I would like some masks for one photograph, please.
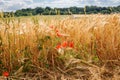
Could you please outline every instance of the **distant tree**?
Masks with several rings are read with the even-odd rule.
[[[110,11],[108,10],[102,10],[101,13],[104,14],[110,14]]]
[[[49,10],[44,10],[43,15],[49,15]]]
[[[70,11],[74,14],[80,13],[77,11],[77,7],[70,7]]]
[[[120,13],[120,6],[114,7],[105,7],[91,6],[87,6],[83,8],[81,7],[76,7],[62,8],[53,8],[55,9],[48,7],[44,8],[40,7],[38,7],[34,9],[29,8],[25,9],[18,10],[12,14],[16,15],[14,16],[28,16],[41,14],[39,15],[43,14],[44,15],[64,15],[79,14],[99,14],[97,13],[105,14],[116,13]],[[8,16],[8,15],[7,11],[4,16]]]
[[[35,8],[36,14],[40,14],[41,15],[44,11],[44,9],[40,7],[36,7],[38,8]]]
[[[51,8],[50,7],[46,7],[45,10],[49,10],[50,12]]]

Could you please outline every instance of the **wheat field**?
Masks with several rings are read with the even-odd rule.
[[[42,16],[20,17],[15,17],[3,18],[1,12],[0,21],[0,75],[1,75],[0,79],[3,80],[6,78],[1,74],[6,71],[10,74],[9,75],[8,79],[11,80],[120,80],[120,14],[115,14],[105,15],[99,14],[83,15],[79,15],[76,17],[69,15],[63,16],[57,15],[59,16]]]

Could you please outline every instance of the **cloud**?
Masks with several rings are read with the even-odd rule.
[[[33,3],[33,0],[1,0],[0,3],[0,9],[4,11],[14,11],[18,9],[21,9],[27,7],[27,5]]]
[[[120,0],[0,0],[0,10],[3,9],[1,10],[8,11],[13,11],[24,8],[31,8],[40,7],[44,7],[48,6],[53,8],[56,7],[61,7],[59,8],[65,7],[69,7],[74,6],[83,7],[87,5],[91,6],[89,5],[104,6],[115,6],[120,5]]]
[[[34,8],[39,6],[42,7],[50,6],[51,7],[61,7],[59,8],[63,7],[67,7],[74,6],[83,7],[87,5],[91,6],[89,5],[103,6],[116,6],[120,4],[120,0],[44,0],[44,1],[31,4],[30,6],[29,4],[29,7],[33,7]]]
[[[79,0],[82,4],[86,5],[90,5],[103,6],[116,6],[120,4],[120,0]]]
[[[34,3],[30,5],[29,6],[29,7],[33,7],[34,8],[38,6],[43,7],[49,6],[53,8],[56,7],[63,8],[61,7],[66,7],[75,6],[79,6],[80,5],[80,1],[78,0],[52,0],[51,2],[49,1],[45,1],[38,3]]]

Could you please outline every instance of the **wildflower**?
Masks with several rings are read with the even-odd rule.
[[[57,28],[55,31],[56,33],[59,32]]]
[[[56,47],[56,49],[60,49],[61,48],[61,44],[58,44]]]
[[[64,54],[64,51],[61,44],[58,44],[56,47],[56,48],[58,52],[58,53],[63,54]]]
[[[55,29],[56,35],[59,37],[63,36],[60,34],[58,29]]]
[[[3,71],[3,75],[4,77],[8,77],[9,76],[9,72],[5,71],[4,73]]]
[[[63,48],[66,48],[68,46],[68,42],[66,41],[61,44]]]
[[[58,31],[57,34],[57,36],[60,37],[62,37],[62,33],[61,35]]]
[[[62,55],[64,54],[64,49],[63,48],[60,48],[57,50],[58,52],[59,53]]]
[[[71,35],[67,34],[59,33],[61,32],[57,29],[55,29],[56,35],[59,37],[67,37]]]
[[[65,34],[64,34],[57,32],[57,36],[60,37],[69,37],[71,35]]]
[[[70,48],[74,48],[74,43],[73,42],[69,42],[69,46]]]
[[[49,28],[53,29],[54,28],[53,24],[52,26],[49,26]]]

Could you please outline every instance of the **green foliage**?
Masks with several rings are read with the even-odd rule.
[[[62,8],[55,8],[45,7],[47,8],[38,7],[34,9],[29,8],[25,9],[17,10],[18,11],[14,12],[14,15],[18,17],[19,16],[25,16],[40,15],[59,15],[57,14],[61,15],[65,15],[78,14],[96,14],[100,13],[103,14],[118,13],[120,12],[120,6],[114,7],[104,7],[90,6],[85,6],[85,8],[80,7],[76,7]],[[8,17],[13,16],[13,12],[5,12],[4,15],[4,17]]]

